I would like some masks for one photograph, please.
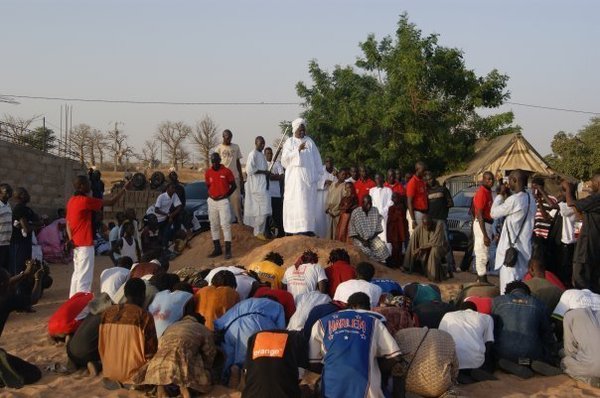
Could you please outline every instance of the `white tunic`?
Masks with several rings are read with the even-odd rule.
[[[510,196],[505,200],[501,195],[497,195],[494,201],[491,211],[491,215],[494,219],[505,217],[499,242],[498,243],[495,262],[495,269],[500,269],[500,288],[501,294],[504,294],[505,286],[510,282],[516,280],[522,280],[526,273],[528,268],[528,263],[532,253],[532,237],[536,208],[536,202],[529,192],[521,192]],[[509,238],[506,230],[510,230],[510,237],[515,247],[519,252],[518,260],[514,268],[504,266],[504,259],[506,251],[509,247]],[[527,217],[520,235],[517,240],[517,234],[523,222],[525,215]],[[527,213],[528,196],[529,198],[529,209]]]
[[[323,165],[322,170],[322,174],[321,178],[318,183],[317,196],[317,204],[316,202],[318,216],[316,220],[316,224],[315,233],[318,237],[322,238],[326,238],[328,228],[328,224],[331,222],[331,218],[325,216],[326,205],[327,199],[328,189],[325,185],[327,181],[333,182],[337,179],[332,173],[327,172],[325,165]]]
[[[284,230],[288,233],[315,232],[316,218],[324,216],[317,213],[316,203],[317,199],[317,184],[321,178],[322,170],[321,156],[316,145],[310,138],[305,136],[302,140],[293,136],[285,142],[282,152],[282,165],[285,169],[285,189],[283,207],[283,222]],[[302,142],[306,142],[306,147],[301,153],[298,149]]]
[[[257,174],[257,171],[263,170],[268,170],[268,163],[263,153],[255,149],[249,153],[246,165],[246,169],[247,179],[245,185],[244,220],[244,224],[254,227],[257,222],[262,219],[271,214],[271,205],[270,196],[267,187],[266,175],[262,174]]]
[[[388,187],[374,187],[369,190],[369,194],[371,197],[373,206],[377,208],[379,212],[383,217],[382,222],[383,232],[378,235],[381,240],[387,243],[387,220],[389,207],[393,205],[392,199],[391,199],[393,191]]]

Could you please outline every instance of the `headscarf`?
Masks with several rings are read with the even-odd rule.
[[[306,129],[307,126],[307,123],[305,119],[301,118],[296,118],[292,123],[292,133],[295,133],[301,125],[304,125]]]

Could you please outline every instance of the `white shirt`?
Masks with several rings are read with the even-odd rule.
[[[331,299],[329,296],[318,291],[311,291],[299,295],[295,297],[295,302],[296,310],[290,319],[286,330],[302,330],[305,324],[311,310],[315,307],[319,305],[330,303]]]
[[[595,311],[600,311],[600,295],[594,293],[587,289],[580,290],[578,289],[569,289],[562,294],[560,300],[553,312],[552,316],[555,317],[562,318],[568,310],[574,309],[589,308]]]
[[[324,269],[318,264],[303,264],[297,267],[291,266],[287,268],[282,279],[283,284],[287,285],[287,289],[295,298],[300,294],[317,290],[318,282],[323,281],[328,279]]]
[[[391,188],[387,187],[374,187],[369,190],[369,194],[372,198],[372,202],[373,206],[377,208],[379,212],[382,216],[382,224],[383,232],[377,236],[383,241],[387,243],[387,223],[388,213],[389,207],[393,205],[391,197],[393,192]]]
[[[166,214],[170,213],[171,207],[178,207],[182,204],[179,198],[175,192],[171,197],[165,192],[158,196],[155,206],[155,214],[159,222],[163,222],[167,219],[166,215],[156,213],[156,210],[159,209]]]
[[[6,246],[10,244],[12,233],[13,226],[12,222],[12,211],[11,207],[7,201],[6,205],[4,202],[0,201],[0,246]]]
[[[484,364],[485,360],[486,342],[494,342],[494,325],[492,317],[486,314],[482,314],[469,309],[467,310],[450,312],[444,315],[439,326],[439,330],[445,331],[451,335],[454,341],[460,369],[475,369],[479,368]]]
[[[350,296],[355,293],[362,292],[369,296],[371,308],[374,308],[378,306],[382,291],[381,287],[364,280],[356,279],[352,279],[338,284],[333,300],[347,303]]]
[[[271,198],[281,198],[280,182],[276,180],[269,180],[269,193]],[[280,162],[276,161],[275,163],[272,162],[268,162],[269,168],[271,168],[271,173],[279,175],[284,175],[284,170]]]
[[[560,214],[563,218],[563,222],[561,240],[562,244],[571,244],[576,242],[575,231],[576,213],[573,207],[568,206],[564,201],[559,203]]]
[[[103,271],[100,276],[100,291],[103,293],[107,293],[113,302],[113,303],[117,303],[117,299],[116,294],[119,289],[125,284],[129,277],[130,273],[128,269],[116,266],[115,267],[109,268]]]
[[[210,285],[214,276],[220,271],[226,270],[232,272],[235,276],[237,285],[236,290],[241,300],[247,299],[252,289],[252,285],[257,281],[253,278],[247,275],[245,270],[234,266],[223,266],[212,269],[209,273],[205,278],[205,281]]]
[[[167,290],[157,293],[148,308],[148,312],[153,316],[154,320],[157,338],[160,338],[164,332],[169,326],[178,321],[183,317],[184,309],[189,300],[194,297],[191,293],[183,291],[175,291],[171,292]]]

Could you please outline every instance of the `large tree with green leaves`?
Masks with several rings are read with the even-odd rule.
[[[461,50],[438,45],[438,35],[423,36],[420,30],[404,14],[400,18],[394,38],[388,36],[379,41],[371,34],[360,45],[363,54],[357,59],[355,66],[338,66],[330,73],[322,69],[316,61],[311,61],[309,67],[312,86],[299,82],[296,88],[306,107],[304,114],[309,126],[309,133],[315,138],[323,153],[332,156],[338,164],[362,164],[381,170],[388,167],[410,168],[418,158],[425,160],[433,170],[440,171],[460,167],[473,153],[473,144],[477,138],[490,137],[517,131],[518,127],[512,126],[513,116],[511,112],[482,117],[476,110],[499,107],[510,96],[505,87],[509,78],[495,70],[484,76],[479,76],[466,67]]]
[[[587,180],[591,178],[594,173],[600,172],[600,117],[593,117],[588,125],[587,125],[576,134],[569,134],[563,131],[558,132],[554,137],[552,141],[551,146],[553,153],[545,158],[553,169],[561,173],[583,180]]]

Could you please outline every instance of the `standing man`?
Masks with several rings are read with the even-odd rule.
[[[345,180],[348,175],[346,169],[340,169],[337,174],[337,181],[331,184],[327,192],[327,196],[325,212],[327,220],[327,232],[325,238],[334,240],[336,236],[338,222],[340,215],[340,204],[344,195],[345,185]]]
[[[131,184],[131,180],[112,199],[100,199],[91,197],[91,189],[89,179],[85,175],[80,175],[74,179],[73,184],[75,191],[74,195],[69,199],[66,209],[67,232],[69,239],[68,245],[73,247],[73,258],[74,268],[71,281],[69,298],[79,292],[91,292],[94,270],[94,263],[95,255],[92,230],[92,216],[93,212],[101,211],[104,206],[112,206],[123,196]]]
[[[221,164],[221,157],[218,152],[211,153],[211,167],[205,173],[205,182],[208,188],[208,199],[209,219],[214,247],[213,252],[207,257],[212,258],[222,255],[222,251],[220,241],[220,229],[222,229],[225,243],[225,258],[229,260],[232,256],[231,251],[231,221],[230,198],[237,188],[234,175],[229,169]]]
[[[428,200],[427,185],[423,179],[426,168],[425,162],[419,161],[415,165],[415,174],[411,177],[406,186],[407,203],[408,211],[408,218],[409,234],[412,234],[414,230],[420,223],[424,214],[428,212]]]
[[[285,192],[283,206],[283,222],[286,233],[294,234],[303,233],[313,235],[316,227],[316,217],[323,217],[317,213],[317,183],[321,180],[322,168],[321,158],[318,148],[312,139],[306,136],[306,120],[299,118],[292,122],[293,136],[284,143],[282,154],[282,166],[286,169],[285,178]]]
[[[244,219],[244,224],[254,227],[254,236],[260,240],[267,240],[264,234],[267,217],[272,214],[269,193],[267,188],[268,164],[266,159],[262,152],[265,146],[265,140],[261,135],[255,138],[255,150],[251,151],[246,162],[246,169],[247,179],[245,188]]]
[[[591,186],[592,194],[585,198],[576,201],[567,181],[563,181],[562,186],[565,191],[566,201],[569,206],[574,208],[583,215],[583,224],[581,230],[575,249],[573,260],[573,284],[576,289],[589,289],[595,293],[600,293],[600,185],[600,173],[592,176]]]
[[[12,187],[8,184],[4,183],[0,185],[0,268],[3,268],[7,271],[9,271],[9,255],[12,232],[12,210],[8,202],[13,194]]]
[[[277,230],[277,237],[284,237],[283,220],[283,203],[281,182],[284,178],[284,170],[279,160],[273,160],[273,150],[268,146],[264,151],[265,157],[268,163],[270,172],[269,177],[269,193],[271,200],[272,216],[273,222]]]
[[[384,186],[384,177],[380,174],[375,174],[375,181],[376,187],[370,188],[369,193],[372,199],[373,206],[377,208],[382,218],[382,226],[383,230],[379,237],[382,241],[386,243],[389,249],[391,250],[391,245],[387,243],[387,230],[388,210],[393,205],[392,198],[393,192],[391,188]]]
[[[500,270],[500,292],[504,295],[506,285],[511,281],[522,280],[527,271],[528,263],[532,253],[532,237],[536,206],[536,201],[526,189],[528,181],[528,175],[522,170],[515,170],[510,173],[508,186],[502,185],[499,193],[494,200],[491,210],[491,216],[496,219],[505,217],[496,253],[495,268]],[[505,259],[506,251],[513,246],[518,252],[516,263],[511,265],[505,265]],[[512,195],[508,196],[511,191]]]
[[[321,238],[326,238],[328,227],[327,217],[323,217],[322,214],[326,212],[327,208],[327,197],[329,188],[334,181],[336,181],[336,171],[333,165],[333,161],[331,157],[326,157],[321,178],[318,184],[317,193],[317,210],[316,225],[315,234]]]
[[[158,196],[155,205],[154,212],[157,218],[159,227],[159,233],[162,243],[162,248],[166,251],[172,238],[180,225],[177,221],[179,214],[182,210],[183,206],[176,192],[176,185],[173,183],[169,183],[165,192]]]
[[[449,241],[448,227],[447,222],[448,215],[450,207],[454,207],[453,199],[449,190],[438,182],[431,171],[427,171],[424,176],[424,178],[427,184],[428,194],[428,214],[433,221],[439,221],[442,223],[447,240]],[[452,249],[447,251],[446,260],[449,270],[455,271],[455,263]]]
[[[494,184],[494,174],[487,170],[483,175],[483,179],[479,188],[475,194],[473,200],[473,213],[475,217],[475,221],[473,225],[474,249],[476,260],[477,282],[483,282],[487,283],[487,266],[489,258],[489,249],[491,242],[493,220],[491,216],[491,210],[493,201],[491,189]]]
[[[358,169],[359,176],[358,180],[354,184],[355,186],[359,204],[362,203],[363,196],[369,195],[369,190],[376,186],[375,182],[369,178],[369,174],[367,168],[364,166],[360,166]]]
[[[384,186],[392,189],[392,191],[397,193],[401,196],[406,197],[406,193],[405,189],[399,179],[400,178],[399,169],[397,172],[392,169],[387,170],[386,180]]]
[[[242,223],[241,195],[244,195],[244,189],[242,169],[240,161],[242,158],[241,150],[237,144],[232,143],[232,133],[228,128],[222,132],[223,142],[215,148],[214,152],[218,153],[221,159],[221,163],[225,168],[229,169],[234,176],[236,188],[229,198],[233,211],[238,223]]]

